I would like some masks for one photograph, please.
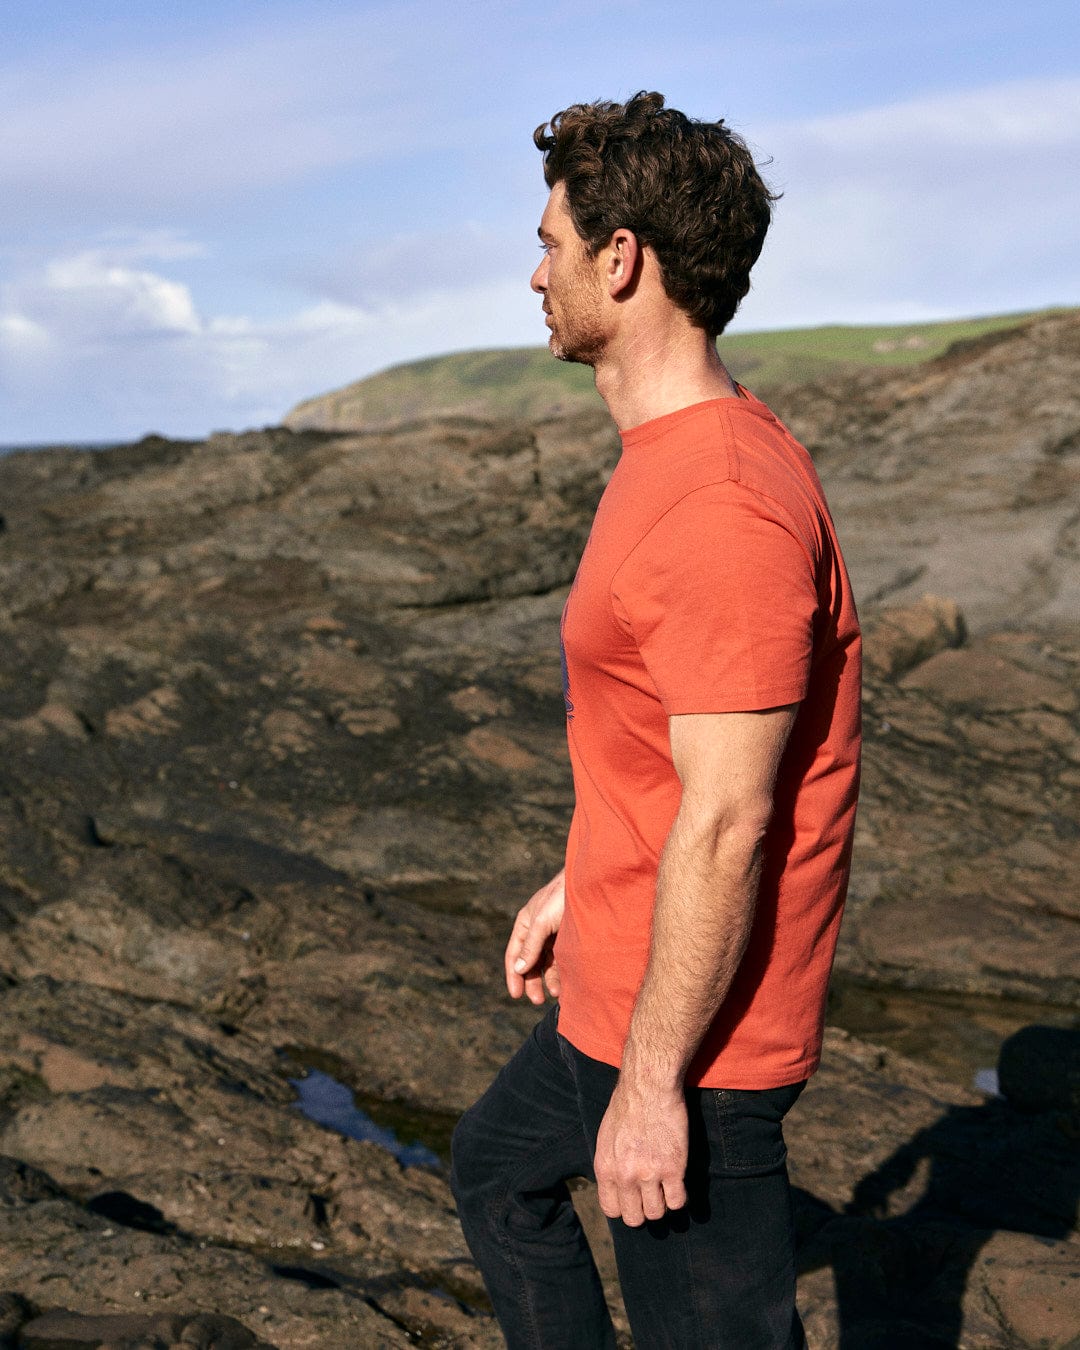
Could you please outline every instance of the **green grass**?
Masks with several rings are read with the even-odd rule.
[[[835,326],[733,335],[720,338],[719,349],[732,374],[752,387],[770,388],[782,383],[801,382],[851,368],[913,366],[944,354],[955,342],[966,341],[1018,325],[1033,316],[1030,312],[920,324],[872,326]]]
[[[554,361],[544,346],[455,353],[396,366],[348,386],[303,402],[286,415],[288,425],[341,429],[447,414],[533,419],[576,408],[600,405],[589,368]],[[760,394],[781,384],[821,379],[857,369],[913,366],[944,353],[952,344],[1018,325],[1033,315],[1010,314],[925,324],[873,326],[835,326],[742,334],[720,338],[719,351],[735,377]]]
[[[598,402],[589,368],[566,365],[553,359],[544,347],[454,353],[397,366],[333,392],[301,403],[285,419],[290,426],[316,425],[332,429],[419,418],[437,413],[534,418]]]

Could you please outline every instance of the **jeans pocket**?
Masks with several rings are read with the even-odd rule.
[[[782,1168],[787,1155],[782,1126],[783,1118],[800,1094],[804,1084],[759,1090],[711,1088],[714,1131],[713,1167],[721,1171],[747,1175],[768,1173]]]

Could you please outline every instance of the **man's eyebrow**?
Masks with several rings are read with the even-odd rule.
[[[542,225],[537,228],[538,237],[543,241],[548,241],[553,239],[553,237]]]

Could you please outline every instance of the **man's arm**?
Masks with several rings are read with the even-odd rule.
[[[797,704],[760,712],[680,715],[669,718],[672,757],[683,787],[680,806],[660,859],[648,966],[634,1009],[618,1083],[600,1128],[594,1162],[601,1209],[634,1227],[684,1205],[688,1131],[683,1084],[691,1060],[728,991],[746,948],[753,920],[761,862],[761,844],[772,813],[775,778],[797,709]]]

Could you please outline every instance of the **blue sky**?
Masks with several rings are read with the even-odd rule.
[[[1080,5],[862,0],[758,0],[753,6],[594,0],[532,4],[243,0],[0,0],[0,443],[131,438],[152,429],[178,435],[273,423],[297,400],[397,362],[447,350],[544,342],[539,304],[526,285],[536,261],[535,227],[546,198],[531,129],[570,102],[655,88],[693,116],[725,118],[746,137],[784,198],[736,328],[917,320],[1080,303]]]

